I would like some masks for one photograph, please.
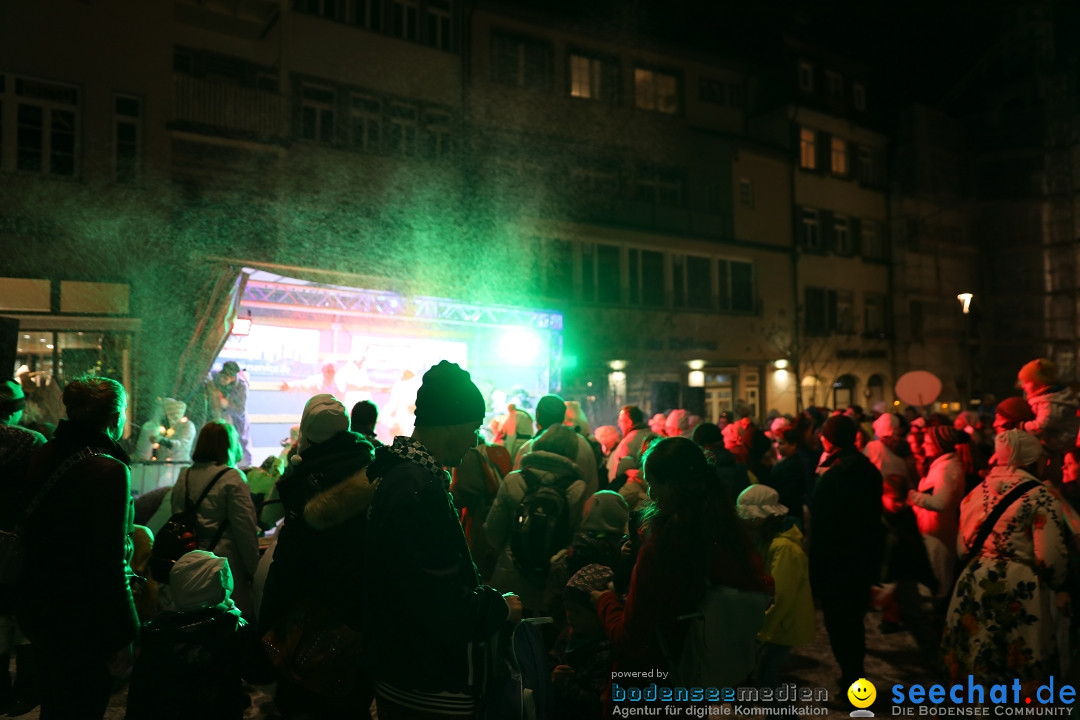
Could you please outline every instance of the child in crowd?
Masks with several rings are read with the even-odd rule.
[[[162,610],[156,618],[142,627],[140,639],[141,650],[134,666],[127,701],[127,720],[156,720],[239,720],[250,701],[242,686],[243,677],[257,682],[266,679],[257,661],[254,627],[246,624],[231,598],[233,580],[228,561],[209,552],[198,550],[183,555],[171,569],[168,585],[162,590]]]
[[[599,564],[589,564],[577,571],[566,584],[563,592],[567,627],[559,637],[551,654],[556,663],[552,671],[555,717],[571,720],[593,720],[601,716],[603,708],[602,694],[610,686],[613,657],[612,646],[590,601],[590,592],[606,590],[615,576],[610,568]]]
[[[742,491],[735,506],[739,516],[751,529],[758,551],[765,560],[767,571],[773,578],[775,586],[774,601],[766,611],[765,622],[757,637],[761,645],[756,676],[758,686],[774,688],[780,686],[780,669],[794,646],[811,643],[815,636],[815,617],[809,577],[809,560],[802,546],[803,536],[787,507],[779,503],[779,494],[774,488],[756,483]]]

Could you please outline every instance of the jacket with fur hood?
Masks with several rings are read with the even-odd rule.
[[[1035,419],[1022,423],[1021,428],[1039,438],[1045,447],[1052,452],[1065,452],[1076,445],[1080,420],[1077,416],[1080,400],[1069,386],[1047,386],[1039,393],[1027,398],[1029,404],[1035,415]]]
[[[297,602],[307,597],[315,597],[324,602],[348,624],[359,630],[362,616],[361,595],[365,513],[372,491],[365,470],[373,458],[373,446],[358,434],[344,430],[324,442],[312,445],[303,452],[301,463],[291,466],[276,486],[286,513],[267,578],[259,619],[261,628],[268,629]]]

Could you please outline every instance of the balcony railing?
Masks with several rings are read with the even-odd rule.
[[[285,97],[281,94],[200,79],[185,75],[176,75],[174,79],[175,85],[175,122],[179,126],[200,131],[265,140],[284,137],[287,133]]]

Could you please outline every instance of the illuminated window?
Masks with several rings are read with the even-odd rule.
[[[452,47],[451,28],[451,12],[449,0],[428,0],[426,11],[427,15],[427,44],[438,49],[449,51]]]
[[[677,74],[638,67],[635,71],[635,106],[640,109],[654,111],[666,114],[678,114],[680,106],[679,97],[679,80]]]
[[[114,96],[114,125],[115,179],[117,183],[128,184],[137,182],[140,174],[142,133],[141,118],[141,101],[137,98],[126,96]]]
[[[381,129],[381,101],[377,98],[365,95],[353,94],[351,98],[350,117],[350,144],[355,148],[368,152],[377,152],[379,148]]]
[[[854,108],[859,111],[866,111],[866,87],[861,83],[853,83],[853,89],[852,100]]]
[[[417,134],[418,130],[417,109],[413,106],[397,103],[391,105],[389,116],[388,141],[390,153],[406,157],[412,157],[416,155],[417,149]]]
[[[812,170],[816,168],[817,151],[816,146],[816,132],[807,128],[800,128],[800,167],[804,169]]]
[[[307,85],[302,87],[301,112],[301,138],[309,140],[313,140],[324,143],[332,143],[334,138],[335,92],[331,89]]]
[[[814,88],[814,67],[809,61],[800,61],[798,69],[798,82],[800,91],[807,93],[813,92]]]
[[[847,144],[844,140],[835,137],[831,139],[830,147],[831,153],[831,170],[834,175],[846,176],[849,171]]]
[[[604,101],[614,103],[617,99],[618,73],[617,64],[612,61],[571,52],[569,56],[570,72],[570,93],[572,97]]]
[[[15,108],[14,126],[15,154],[15,168],[19,171],[74,177],[77,169],[76,148],[79,97],[77,88],[51,83],[15,77],[12,87],[0,90]]]
[[[492,34],[492,72],[494,81],[514,86],[541,89],[550,88],[552,50],[549,43],[537,39],[497,32]]]

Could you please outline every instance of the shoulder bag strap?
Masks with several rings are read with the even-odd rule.
[[[26,522],[38,506],[42,502],[56,482],[61,477],[77,463],[92,456],[108,456],[104,453],[87,447],[65,459],[52,474],[27,507],[15,526],[14,531],[18,534]]]
[[[200,494],[192,509],[196,510],[208,494],[219,479],[233,468],[227,467],[216,474]],[[228,516],[219,527],[206,551],[213,552],[228,525]]]
[[[190,510],[192,507],[190,499],[189,491],[190,485],[189,481],[190,475],[190,467],[185,470],[184,478],[185,490],[185,504],[184,506],[186,510]]]
[[[1025,494],[1040,485],[1038,481],[1030,480],[1020,484],[1008,493],[997,503],[980,528],[979,532],[969,550],[965,563],[969,562],[982,548],[999,519],[1005,511]]]

